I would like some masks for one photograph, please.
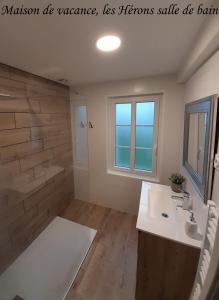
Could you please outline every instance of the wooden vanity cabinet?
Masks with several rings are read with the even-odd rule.
[[[200,249],[189,246],[154,235],[140,231],[138,233],[138,256],[137,271],[136,294],[136,300],[188,300],[191,292],[197,269],[200,252]]]

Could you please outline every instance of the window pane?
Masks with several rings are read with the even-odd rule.
[[[116,146],[130,146],[131,132],[131,127],[129,126],[116,126]]]
[[[136,130],[136,147],[151,148],[153,148],[153,127],[138,127],[137,125]]]
[[[136,106],[136,125],[153,125],[154,123],[154,113],[155,103],[153,102],[143,102],[141,103],[137,103]]]
[[[130,166],[130,149],[129,147],[125,148],[127,147],[116,147],[115,152],[116,150],[115,157],[115,165],[118,167],[124,167],[129,168]]]
[[[116,125],[131,125],[131,104],[129,103],[126,103],[122,104],[116,104]]]
[[[135,169],[148,171],[152,171],[152,149],[135,149]]]

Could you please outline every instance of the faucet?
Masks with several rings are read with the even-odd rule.
[[[192,210],[189,204],[188,206],[187,204],[185,205],[183,201],[183,204],[178,204],[176,205],[176,209],[179,208],[183,208],[181,209],[185,210],[189,212],[192,212]]]
[[[172,195],[171,198],[174,199],[178,199],[181,200],[179,199],[183,200],[186,196],[186,198],[190,196],[190,194],[186,191],[182,189],[178,190],[182,193],[182,196]]]
[[[190,197],[190,193],[184,190],[185,189],[180,189],[180,191],[183,195],[183,197]]]
[[[191,211],[192,203],[191,197],[189,192],[186,191],[182,189],[180,190],[183,195],[182,197],[183,201],[182,204],[177,204],[176,206],[176,210],[179,207],[183,208],[184,210]]]

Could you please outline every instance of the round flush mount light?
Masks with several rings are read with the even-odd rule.
[[[107,35],[109,36],[104,36],[97,40],[97,41],[96,45],[98,49],[102,51],[107,52],[113,51],[119,48],[121,44],[121,41],[119,37],[112,35]]]

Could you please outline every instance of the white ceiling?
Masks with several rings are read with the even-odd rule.
[[[62,78],[68,79],[70,85],[140,77],[174,73],[177,72],[192,45],[204,18],[203,16],[103,16],[101,14],[97,17],[87,16],[30,16],[0,16],[0,62],[22,69],[41,76],[55,80]],[[99,0],[65,0],[59,1],[35,0],[24,0],[12,1],[1,0],[0,6],[14,4],[18,6],[23,4],[29,7],[44,7],[51,2],[56,7],[97,7],[100,12],[107,1]],[[96,39],[105,34],[118,34],[122,40],[122,46],[118,51],[111,53],[101,53],[95,47]],[[166,7],[173,1],[164,0],[137,0],[132,2],[137,7]],[[130,1],[115,1],[108,1],[115,7],[124,4],[130,4]],[[182,7],[189,3],[188,1],[178,0],[179,6]],[[200,4],[200,0],[193,0],[192,4],[196,6]],[[201,2],[210,5],[211,0],[205,0]]]

